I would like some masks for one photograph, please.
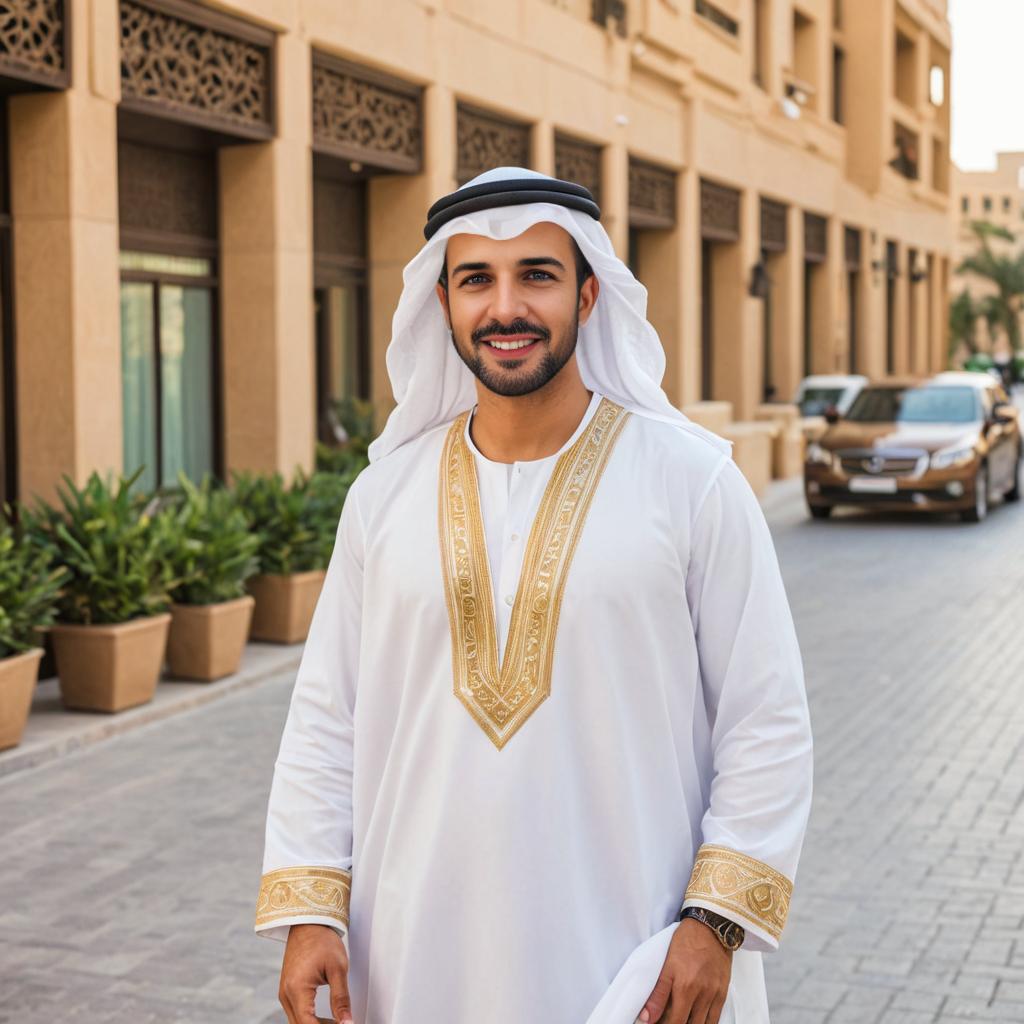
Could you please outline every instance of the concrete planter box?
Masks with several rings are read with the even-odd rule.
[[[234,674],[238,669],[249,633],[255,599],[249,594],[236,599],[207,605],[172,604],[171,613],[172,617],[167,646],[167,663],[169,674],[175,678],[209,682]]]
[[[32,648],[27,651],[0,659],[0,750],[16,746],[20,743],[31,705],[33,693],[37,682],[40,661],[44,652],[42,648]]]
[[[116,624],[93,625],[57,624],[50,628],[63,701],[66,707],[75,709],[114,712],[148,702],[154,696],[164,658],[171,617],[169,612]]]
[[[287,644],[305,641],[326,573],[324,569],[283,575],[261,574],[248,581],[247,588],[255,599],[250,638],[256,640]]]

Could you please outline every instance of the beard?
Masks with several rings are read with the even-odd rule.
[[[518,318],[506,326],[495,322],[473,331],[467,343],[461,345],[453,330],[452,339],[457,353],[474,375],[490,392],[505,397],[518,397],[532,393],[546,386],[561,370],[573,355],[578,339],[579,318],[576,310],[571,322],[561,334],[555,347],[550,344],[551,331],[539,325]],[[531,371],[517,372],[525,360],[506,359],[500,369],[495,369],[486,364],[480,352],[483,337],[534,333],[545,348],[537,365]]]

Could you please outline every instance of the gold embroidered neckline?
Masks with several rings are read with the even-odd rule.
[[[550,693],[550,679],[559,614],[566,578],[592,498],[616,441],[629,414],[620,406],[603,397],[595,413],[573,445],[560,455],[546,487],[528,539],[503,659],[499,662],[492,587],[480,506],[475,462],[464,435],[469,412],[464,413],[451,425],[443,447],[439,477],[439,526],[443,576],[451,633],[455,693],[500,751]]]

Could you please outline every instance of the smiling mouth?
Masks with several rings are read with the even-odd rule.
[[[527,337],[529,338],[497,339],[490,339],[484,340],[484,344],[493,349],[500,352],[518,352],[531,347],[537,343],[539,339],[535,337]]]

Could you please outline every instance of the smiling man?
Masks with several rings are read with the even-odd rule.
[[[397,404],[345,504],[329,569],[300,665],[272,783],[256,929],[286,942],[279,994],[290,1024],[313,1024],[315,987],[329,984],[334,1019],[362,1024],[633,1024],[766,1024],[768,1017],[761,954],[778,947],[811,799],[811,740],[798,646],[769,532],[759,507],[723,440],[694,425],[671,406],[660,387],[665,355],[645,315],[646,292],[613,251],[587,189],[518,168],[500,168],[437,201],[428,214],[426,245],[407,267],[387,360]]]

